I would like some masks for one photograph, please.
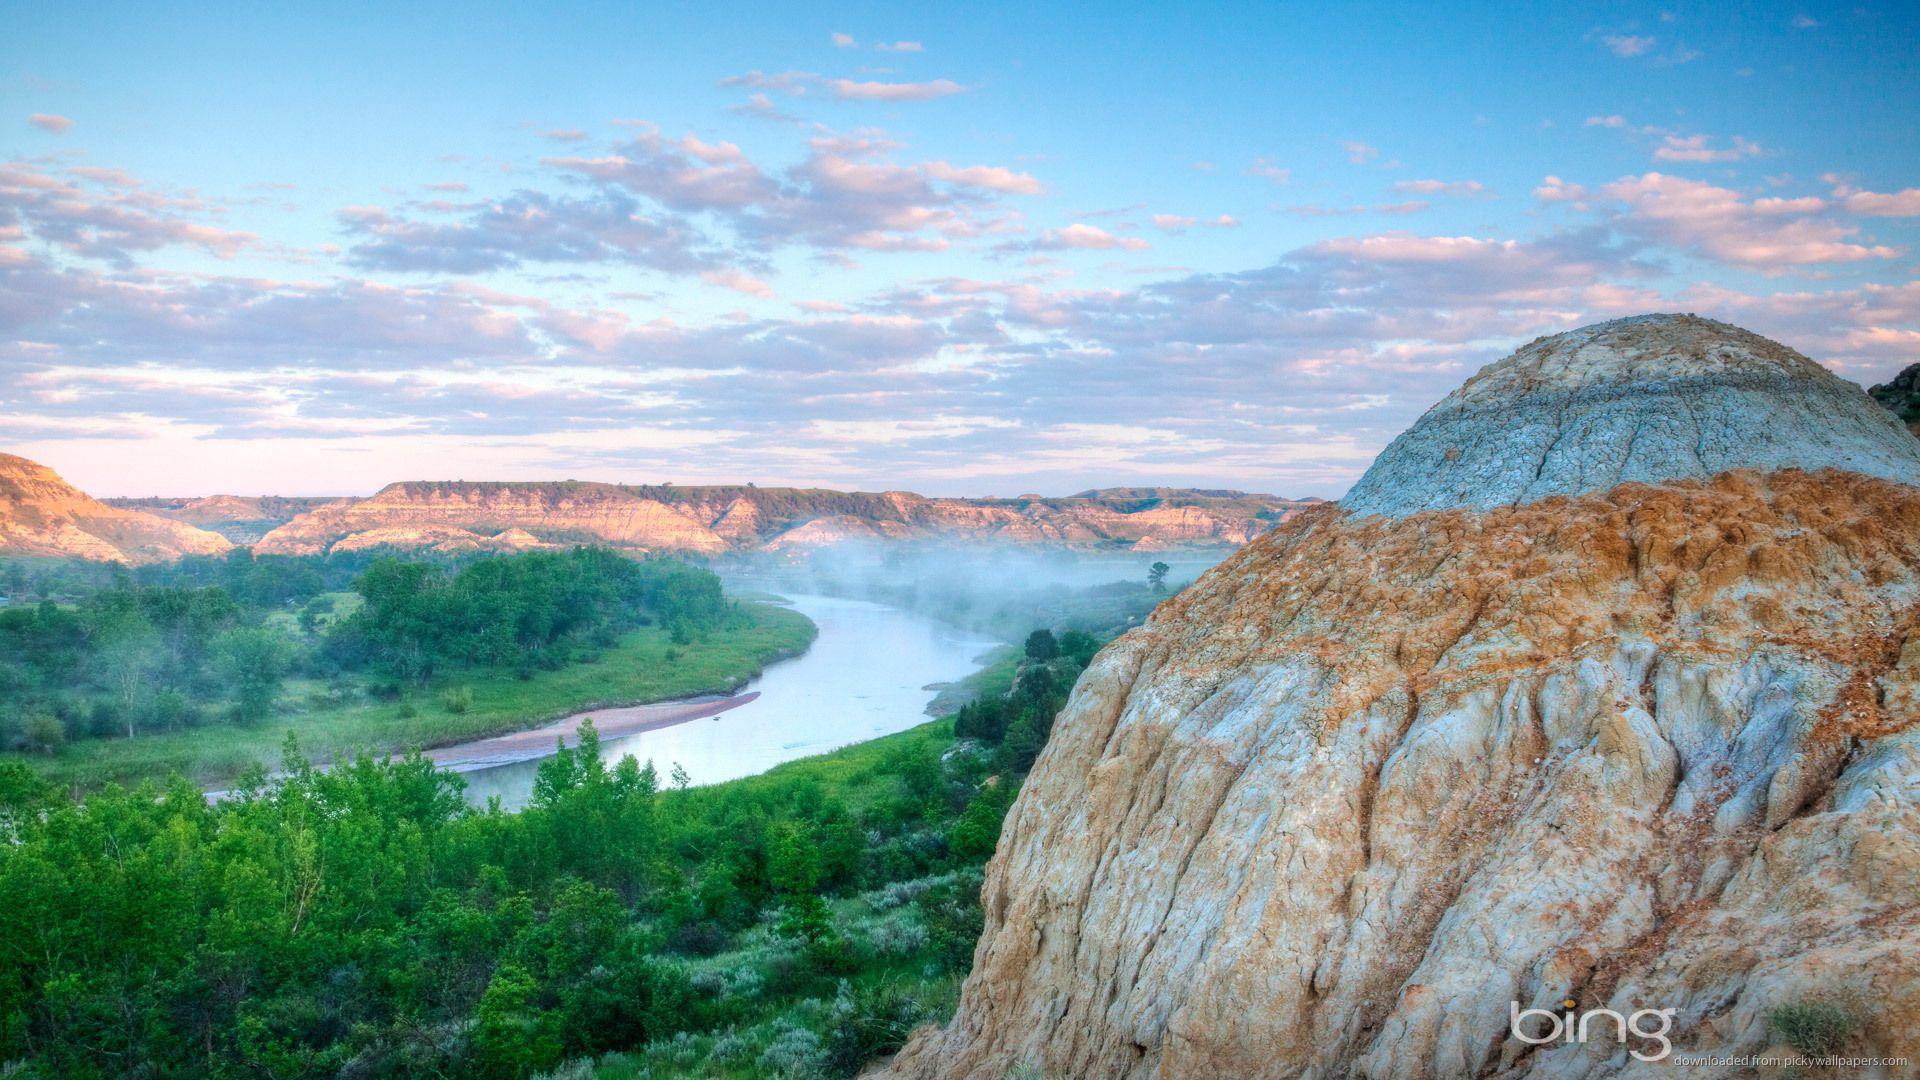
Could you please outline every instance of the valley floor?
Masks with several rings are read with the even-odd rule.
[[[254,726],[215,725],[125,739],[91,739],[73,742],[54,754],[3,754],[0,758],[25,762],[47,780],[76,791],[178,773],[203,786],[219,788],[257,762],[276,762],[288,733],[294,733],[307,756],[319,761],[345,758],[362,749],[385,752],[437,746],[533,727],[585,709],[636,704],[734,690],[776,660],[804,652],[816,631],[805,615],[767,603],[742,603],[745,624],[688,644],[674,645],[664,627],[651,626],[629,632],[596,659],[521,678],[508,671],[456,672],[398,700],[377,700],[359,692],[340,702],[324,683],[290,681],[281,699],[284,712]]]

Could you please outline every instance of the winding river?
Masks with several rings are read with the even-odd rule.
[[[510,810],[526,803],[540,759],[527,756],[530,744],[550,750],[557,735],[571,732],[584,715],[607,731],[643,727],[632,734],[603,738],[603,754],[610,763],[627,754],[655,764],[663,783],[677,763],[696,784],[714,783],[759,773],[778,764],[903,730],[923,722],[939,684],[957,681],[978,669],[980,657],[997,643],[908,611],[872,602],[823,596],[793,595],[787,601],[818,626],[818,636],[805,654],[773,665],[735,697],[698,699],[624,709],[592,710],[524,734],[439,749],[430,755],[444,766],[464,772],[470,800],[480,806],[495,795]]]

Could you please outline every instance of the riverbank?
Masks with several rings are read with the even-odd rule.
[[[624,715],[613,710],[591,709],[609,762],[630,754],[641,762],[652,761],[663,777],[679,766],[696,787],[755,774],[786,762],[894,733],[924,720],[940,688],[972,676],[994,643],[921,615],[873,602],[795,593],[787,598],[792,608],[814,623],[818,633],[804,656],[772,666],[753,684],[754,700],[665,703],[695,708],[679,716],[660,715],[663,705]],[[436,762],[464,773],[469,799],[481,805],[496,796],[507,810],[525,805],[538,774],[538,760],[552,754],[555,737],[579,718],[573,716],[530,739],[516,736],[502,744],[449,747],[468,763],[436,754]]]
[[[367,748],[377,753],[447,745],[539,726],[581,711],[732,692],[776,661],[805,652],[817,633],[805,615],[774,604],[742,603],[744,624],[704,641],[675,645],[662,627],[648,627],[630,632],[594,660],[520,679],[510,672],[456,672],[398,701],[328,702],[315,684],[291,683],[281,703],[300,702],[271,720],[251,727],[219,725],[121,740],[87,740],[70,744],[55,755],[0,755],[27,764],[46,779],[74,792],[177,773],[203,787],[224,787],[254,762],[276,765],[285,736],[291,731],[313,760],[339,759]],[[447,692],[457,689],[464,709],[447,708]]]

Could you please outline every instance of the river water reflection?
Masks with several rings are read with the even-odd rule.
[[[818,626],[818,636],[806,654],[771,666],[746,689],[760,691],[759,699],[719,715],[606,741],[602,750],[609,764],[628,754],[654,763],[664,785],[674,764],[683,768],[695,784],[715,783],[758,773],[778,764],[903,730],[924,722],[937,684],[959,680],[978,669],[980,657],[998,643],[905,610],[867,601],[795,594],[786,599]],[[539,761],[524,761],[465,773],[470,799],[478,805],[497,794],[508,809],[525,805]]]

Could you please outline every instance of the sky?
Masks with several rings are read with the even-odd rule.
[[[1538,336],[1643,311],[1697,311],[1777,338],[1865,385],[1920,359],[1920,8],[1913,4],[1364,4],[274,4],[0,6],[0,449],[42,461],[94,495],[359,494],[404,479],[551,479],[818,486],[984,496],[1159,483],[1336,498],[1393,436],[1476,369]]]

